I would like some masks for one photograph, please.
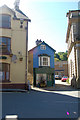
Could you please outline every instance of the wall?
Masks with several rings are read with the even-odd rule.
[[[57,74],[62,76],[66,75],[64,76],[68,76],[68,62],[66,61],[58,61],[60,62],[55,62],[55,75],[57,75]]]
[[[71,80],[73,76],[73,73],[76,77],[75,64],[75,58],[74,54],[75,56],[74,51],[74,47],[73,47],[71,52],[68,58],[68,69],[69,77],[69,81],[71,84]]]
[[[34,49],[33,52],[33,68],[38,68],[39,66],[39,60],[38,55],[41,54],[46,54],[50,56],[50,67],[53,68],[54,68],[54,51],[46,45],[46,50],[42,50],[40,49],[40,45]],[[43,44],[44,45],[46,44],[42,43],[41,46]]]
[[[4,10],[0,10],[0,14],[7,14],[11,15],[11,29],[1,29],[0,27],[0,36],[10,37],[11,39],[11,48],[13,55],[16,55],[17,59],[17,60],[13,62],[11,61],[11,57],[7,55],[7,60],[0,60],[1,64],[2,62],[6,63],[9,63],[10,65],[10,82],[11,80],[10,84],[12,83],[16,84],[14,83],[25,83],[25,79],[26,63],[26,32],[25,28],[27,24],[27,23],[25,20],[23,24],[24,27],[22,28],[20,28],[20,20],[13,20],[13,12],[7,8],[2,9]],[[19,58],[20,56],[18,52],[21,52],[22,53],[23,61],[20,61]]]
[[[33,84],[33,51],[29,51],[28,54],[28,79],[30,82],[30,84]]]

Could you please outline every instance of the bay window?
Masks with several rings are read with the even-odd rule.
[[[11,44],[11,39],[7,37],[0,37],[0,54],[9,54],[11,49],[10,50]]]
[[[9,15],[1,14],[0,17],[0,27],[3,28],[11,28],[11,16]]]
[[[39,56],[39,66],[50,66],[50,57],[46,56]]]

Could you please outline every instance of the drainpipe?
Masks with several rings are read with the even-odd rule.
[[[27,25],[25,29],[26,29],[26,65],[25,78],[25,91],[27,88],[27,78],[28,66],[27,61],[28,63],[28,22],[27,20]]]

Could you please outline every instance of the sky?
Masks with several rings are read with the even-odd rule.
[[[35,41],[38,39],[44,41],[50,46],[58,52],[66,52],[67,48],[66,40],[67,26],[68,26],[66,14],[69,10],[77,10],[78,8],[78,0],[20,0],[20,8],[31,20],[31,22],[29,24],[28,41],[28,50],[29,50],[36,46]],[[0,6],[1,6],[5,4],[9,7],[12,8],[14,8],[14,4],[15,0],[0,0]]]

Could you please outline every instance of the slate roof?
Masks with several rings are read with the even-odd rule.
[[[26,17],[27,17],[20,9],[16,9],[16,11],[17,11]]]
[[[28,51],[29,52],[33,51],[33,50],[39,46],[44,43],[46,45],[50,48],[55,52],[57,51],[55,50],[46,43],[43,41],[43,42],[33,48]]]
[[[4,5],[0,7],[0,9],[4,9],[5,8],[9,9],[9,11],[14,12],[12,13],[16,16],[15,17],[19,19],[22,18],[26,20],[31,21],[20,9],[15,9],[15,10],[10,8],[6,5]]]
[[[0,9],[6,8],[10,10],[10,11],[14,13],[14,11],[6,5],[4,3],[4,5],[0,7]]]

